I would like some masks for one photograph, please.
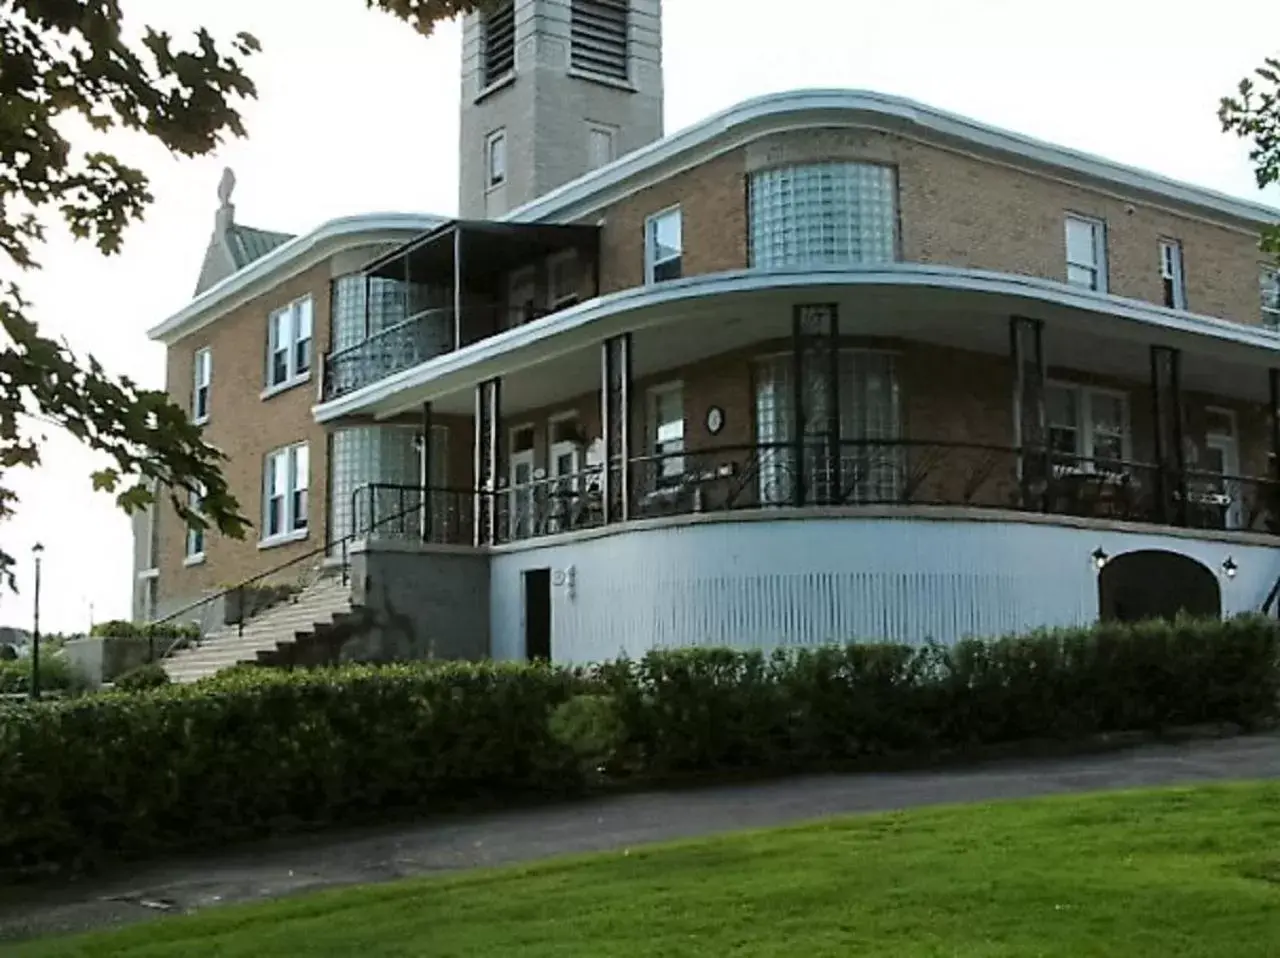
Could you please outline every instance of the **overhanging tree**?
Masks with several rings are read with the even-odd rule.
[[[185,46],[166,33],[145,27],[132,36],[123,31],[121,0],[0,0],[0,287],[0,325],[7,337],[0,350],[0,520],[13,514],[18,499],[6,479],[13,468],[38,466],[44,425],[60,427],[108,459],[108,465],[91,476],[94,487],[114,494],[127,513],[154,502],[150,487],[162,487],[183,520],[241,538],[248,526],[221,473],[222,453],[204,441],[200,431],[164,392],[143,389],[127,377],[113,377],[91,356],[82,360],[64,343],[41,334],[17,283],[17,273],[40,268],[37,251],[51,222],[61,217],[76,238],[92,242],[107,256],[119,252],[126,226],[140,218],[152,199],[146,175],[101,147],[101,136],[118,130],[141,131],[182,157],[207,155],[227,138],[246,135],[239,108],[257,92],[242,66],[260,47],[251,34],[241,33],[223,45],[201,28]],[[491,0],[365,0],[367,7],[393,14],[427,36],[439,22],[490,4]],[[0,548],[0,574],[13,586],[13,556]],[[91,131],[72,143],[68,132],[78,118]],[[198,512],[188,505],[192,494],[200,498]]]
[[[1280,181],[1280,57],[1267,58],[1252,75],[1240,80],[1235,96],[1223,97],[1218,114],[1224,129],[1252,142],[1249,156],[1254,165],[1257,185],[1261,189]],[[1262,250],[1274,254],[1280,254],[1280,226],[1263,231]]]

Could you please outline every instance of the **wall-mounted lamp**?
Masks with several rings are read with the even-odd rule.
[[[1109,560],[1109,555],[1099,546],[1091,555],[1095,568],[1100,572]]]
[[[1223,562],[1221,567],[1224,574],[1228,579],[1233,579],[1236,575],[1238,571],[1238,565],[1230,555]]]

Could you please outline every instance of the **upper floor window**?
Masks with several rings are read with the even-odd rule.
[[[775,168],[752,174],[749,181],[749,222],[750,262],[754,267],[818,266],[889,262],[897,258],[896,171],[890,166],[844,161]]]
[[[650,452],[656,459],[653,473],[655,486],[659,488],[679,483],[685,471],[684,450],[684,409],[682,383],[670,383],[653,389],[649,392],[649,430]]]
[[[269,388],[279,387],[305,380],[309,376],[311,356],[313,309],[312,301],[309,296],[270,313],[268,327],[268,357],[267,384]]]
[[[1128,402],[1125,394],[1108,390],[1064,384],[1049,384],[1045,394],[1050,450],[1067,461],[1064,465],[1068,468],[1080,466],[1091,470],[1098,461],[1122,462],[1130,459],[1130,436]]]
[[[606,165],[615,159],[615,131],[611,128],[595,125],[591,125],[588,130],[588,169],[593,170]]]
[[[503,79],[514,71],[515,41],[515,17],[513,0],[504,0],[484,15],[481,24],[481,60],[482,86],[487,87]]]
[[[682,274],[682,215],[679,206],[647,217],[645,230],[646,240],[646,282],[656,282],[681,278]]]
[[[212,364],[210,348],[206,347],[195,351],[193,363],[193,391],[191,409],[193,422],[198,425],[208,421],[210,413],[210,397]]]
[[[571,64],[574,68],[620,80],[628,80],[628,48],[629,0],[571,0]]]
[[[1159,241],[1159,252],[1163,297],[1163,304],[1167,307],[1177,309],[1187,309],[1186,292],[1182,245],[1179,240],[1163,239]]]
[[[185,542],[185,564],[195,564],[203,561],[205,552],[205,529],[198,525],[188,523]],[[203,497],[201,491],[188,490],[188,506],[194,513],[200,513]]]
[[[1067,215],[1065,222],[1065,229],[1067,261],[1067,281],[1072,285],[1100,292],[1107,292],[1106,236],[1105,225],[1101,220],[1075,215]]]
[[[1261,272],[1260,281],[1261,309],[1263,326],[1273,329],[1280,329],[1280,271],[1265,266]]]
[[[300,443],[268,453],[265,462],[262,534],[264,541],[298,537],[306,531],[308,523],[309,452],[307,443]]]
[[[498,130],[488,136],[486,143],[486,186],[492,188],[500,185],[506,181],[506,139],[504,130]]]

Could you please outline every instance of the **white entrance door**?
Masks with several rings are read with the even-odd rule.
[[[1231,410],[1209,409],[1207,415],[1205,471],[1214,474],[1211,483],[1214,492],[1224,499],[1223,517],[1225,529],[1240,529],[1244,521],[1240,486],[1237,478],[1240,472],[1239,461],[1239,444],[1236,428],[1235,415]]]
[[[509,538],[514,540],[530,537],[534,531],[535,500],[534,475],[534,450],[529,449],[513,453],[510,458],[509,477],[510,482],[508,515],[509,527]]]
[[[548,509],[551,531],[562,531],[571,528],[580,504],[578,500],[582,492],[581,479],[581,445],[574,439],[556,439],[549,447],[549,496]],[[571,418],[551,422],[549,431],[552,438],[572,432],[577,424]]]

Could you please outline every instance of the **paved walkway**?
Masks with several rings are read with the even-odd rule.
[[[1280,734],[1151,746],[1093,756],[1029,762],[999,762],[965,769],[796,778],[768,783],[608,797],[569,805],[253,846],[235,853],[181,860],[145,867],[105,882],[76,884],[53,890],[0,892],[0,940],[125,924],[224,904],[269,899],[324,888],[533,860],[564,854],[624,848],[657,841],[784,824],[838,814],[891,810],[942,803],[963,803],[1089,791],[1237,779],[1280,778]]]

